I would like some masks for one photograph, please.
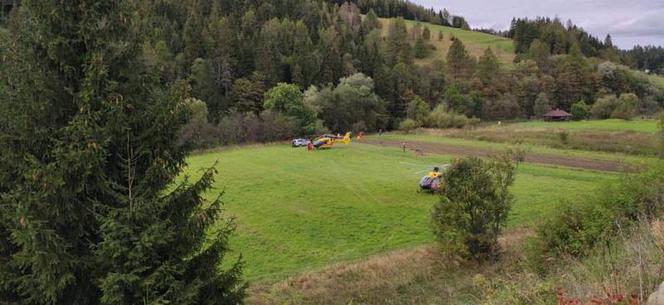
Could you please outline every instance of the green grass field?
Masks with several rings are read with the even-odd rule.
[[[324,151],[308,152],[303,149],[293,149],[284,145],[238,148],[196,155],[190,158],[188,173],[194,178],[201,173],[201,169],[211,166],[217,161],[219,173],[215,184],[216,192],[225,191],[223,198],[227,215],[235,218],[238,229],[230,241],[235,256],[241,253],[246,263],[245,276],[251,281],[275,281],[300,272],[320,269],[332,263],[365,258],[369,255],[433,242],[428,220],[430,210],[437,197],[417,192],[417,181],[431,166],[450,162],[450,156],[430,155],[422,158],[396,149],[354,143],[350,145]],[[533,226],[543,219],[563,201],[579,201],[595,189],[619,177],[613,174],[544,167],[521,164],[513,190],[516,202],[509,221],[509,228]],[[209,193],[212,199],[216,193]]]
[[[630,163],[633,164],[651,164],[658,159],[650,156],[639,156],[613,152],[591,151],[555,148],[527,143],[524,143],[530,153],[549,155],[605,160]],[[390,141],[403,141],[407,143],[416,142],[421,142],[443,144],[475,148],[490,149],[500,151],[504,150],[509,144],[460,138],[448,137],[429,134],[417,134],[387,133],[380,136],[371,136],[372,139],[382,139]]]
[[[657,131],[657,120],[630,120],[630,121],[615,119],[609,119],[607,120],[595,120],[579,121],[559,122],[531,121],[504,125],[505,127],[528,128],[566,129],[569,130],[595,130],[618,131],[629,131],[653,133]]]

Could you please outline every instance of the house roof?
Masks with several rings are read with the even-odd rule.
[[[570,117],[573,115],[565,111],[559,109],[555,109],[543,115],[545,117]]]

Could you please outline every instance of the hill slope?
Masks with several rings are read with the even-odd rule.
[[[428,27],[431,32],[431,39],[430,43],[434,46],[436,50],[430,54],[427,58],[415,61],[419,64],[426,64],[438,59],[444,60],[452,42],[451,37],[459,38],[472,56],[477,57],[482,55],[486,48],[491,47],[494,52],[501,62],[508,64],[513,62],[515,56],[513,43],[511,39],[479,32],[477,32],[427,23],[421,23],[422,27]],[[386,35],[390,24],[393,18],[380,18],[384,35]],[[409,31],[417,24],[417,21],[405,20]],[[438,33],[443,32],[443,40],[438,40]]]

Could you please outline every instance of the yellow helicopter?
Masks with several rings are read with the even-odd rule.
[[[316,138],[312,142],[313,146],[317,149],[326,149],[331,148],[337,143],[349,144],[351,141],[351,132],[347,132],[343,137],[339,135],[325,134]]]

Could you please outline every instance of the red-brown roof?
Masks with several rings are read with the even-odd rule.
[[[570,117],[573,115],[565,111],[558,109],[555,110],[553,110],[543,115],[545,117]]]

